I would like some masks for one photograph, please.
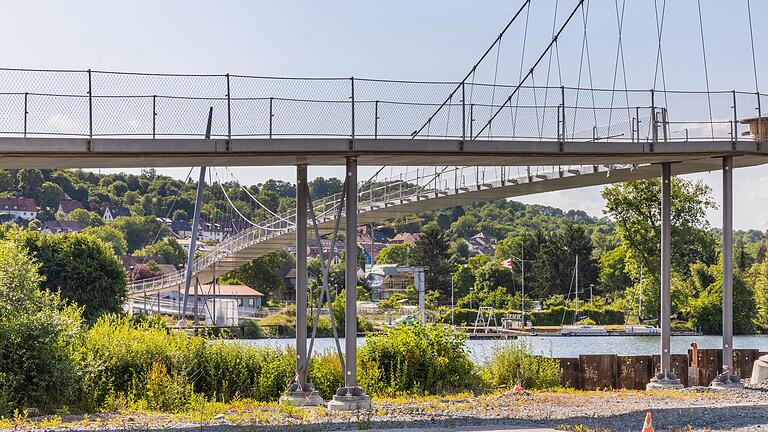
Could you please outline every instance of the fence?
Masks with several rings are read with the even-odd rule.
[[[569,87],[522,87],[476,83],[399,81],[352,78],[292,78],[228,75],[145,74],[86,70],[38,70],[0,69],[0,136],[27,137],[150,138],[182,138],[202,135],[207,108],[214,108],[213,138],[411,138],[477,139],[585,141],[653,141],[736,140],[749,129],[738,121],[762,115],[768,101],[766,94],[731,91],[704,92],[590,89]]]

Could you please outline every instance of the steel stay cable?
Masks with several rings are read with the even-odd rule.
[[[550,50],[573,17],[578,10],[582,7],[584,0],[579,0],[579,1],[551,42],[547,46],[537,60],[523,79],[524,81],[533,74],[534,70]],[[473,139],[476,139],[489,125],[498,115],[506,104],[511,102],[511,100],[519,90],[521,88],[522,82],[516,86],[514,90],[502,105],[482,128],[475,136]]]
[[[713,118],[711,101],[711,97],[709,92],[710,86],[709,87],[708,69],[706,53],[704,34],[703,25],[703,19],[701,9],[701,1],[697,0],[699,24],[701,39],[702,53],[704,66],[705,82],[706,87],[707,91],[707,97],[710,121],[711,133],[713,141],[715,137],[714,132]]]
[[[340,223],[346,192],[347,179],[345,177],[344,186],[341,193],[341,202],[336,215],[330,251],[327,259],[325,258],[313,203],[307,186],[308,205],[312,221],[318,244],[323,274],[323,283],[322,290],[318,298],[316,317],[313,324],[312,336],[308,350],[304,367],[307,371],[311,357],[315,340],[317,327],[319,321],[320,309],[322,305],[323,293],[327,295],[328,299],[329,317],[340,362],[344,375],[346,375],[344,358],[341,349],[334,317],[332,303],[332,298],[328,285],[330,261],[335,253],[335,250]]]
[[[530,12],[530,3],[527,8],[523,39],[522,47],[521,51],[520,66],[518,76],[518,82],[522,81],[522,75],[525,57],[527,42],[528,28]],[[518,116],[518,111],[520,98],[520,94],[518,93],[515,104],[515,109],[513,119],[513,128],[512,135],[515,135],[516,131],[516,127]]]
[[[507,24],[497,37],[471,69],[469,73],[464,77],[456,87],[449,95],[444,102],[428,119],[420,128],[411,134],[414,137],[418,135],[432,120],[442,108],[445,104],[449,102],[452,98],[460,89],[462,84],[466,82],[471,76],[473,76],[477,68],[480,64],[492,50],[522,12],[525,7],[528,6],[531,0],[524,0],[524,2],[512,18]]]

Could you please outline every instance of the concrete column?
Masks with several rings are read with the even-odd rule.
[[[297,357],[296,361],[297,381],[299,389],[305,389],[307,371],[305,367],[307,358],[307,283],[308,279],[307,264],[307,219],[308,201],[306,184],[307,180],[307,165],[298,165],[297,170],[296,195],[296,217],[295,221],[296,227],[296,341]]]
[[[671,333],[671,296],[670,292],[671,282],[671,163],[665,161],[661,166],[661,273],[660,322],[661,336],[660,371],[645,388],[649,390],[668,388],[682,388],[683,386],[671,367],[670,337]]]
[[[357,387],[356,374],[356,346],[357,324],[356,320],[357,312],[356,304],[357,300],[357,249],[356,236],[358,203],[357,190],[357,159],[349,156],[346,160],[346,225],[345,238],[346,244],[345,248],[346,254],[345,283],[346,306],[345,317],[345,367],[346,372],[345,381],[346,387],[351,388]]]
[[[671,327],[671,296],[670,292],[671,282],[671,207],[671,164],[665,161],[662,165],[661,200],[661,294],[660,303],[661,307],[660,316],[661,340],[661,372],[666,375],[671,369],[670,337]]]

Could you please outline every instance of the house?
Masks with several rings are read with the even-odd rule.
[[[65,215],[69,215],[73,210],[83,208],[83,205],[79,201],[71,199],[67,197],[61,201],[58,208],[57,213],[61,213]]]
[[[5,214],[10,215],[13,220],[19,219],[30,220],[36,218],[38,213],[38,208],[33,198],[0,198],[0,214]]]
[[[129,272],[138,266],[145,265],[151,261],[157,264],[158,267],[163,274],[171,273],[177,270],[174,265],[167,263],[163,257],[157,256],[144,256],[122,255],[118,255],[118,257],[121,261],[126,272]]]
[[[88,225],[75,221],[65,221],[49,220],[51,221],[46,221],[44,225],[41,230],[44,233],[51,233],[55,234],[62,233],[74,233],[79,232],[88,227]]]
[[[374,265],[367,275],[367,280],[371,289],[371,298],[375,300],[380,300],[388,298],[395,292],[404,292],[409,284],[412,284],[414,279],[413,273],[409,273],[400,271],[401,266],[394,264],[384,264],[382,265]]]
[[[106,221],[112,221],[118,218],[123,217],[131,216],[130,211],[126,208],[122,206],[110,203],[103,206],[103,214],[102,218]]]
[[[493,256],[495,253],[496,244],[499,240],[494,237],[481,232],[465,240],[469,246],[470,255],[476,255],[481,254]]]
[[[390,242],[390,244],[405,244],[412,245],[417,242],[421,235],[420,233],[398,233]]]
[[[198,290],[201,302],[212,302],[213,298],[217,300],[236,300],[238,307],[238,316],[252,316],[255,311],[261,309],[264,295],[258,291],[245,285],[234,285],[216,284],[215,286],[210,284],[202,284]],[[177,301],[183,297],[181,292],[177,291],[169,291],[162,298]]]
[[[210,223],[201,221],[198,231],[198,240],[203,241],[208,241],[212,240],[217,242],[221,241],[226,237],[233,232],[233,228],[214,223]],[[191,237],[192,233],[192,224],[186,221],[177,220],[170,222],[169,226],[172,232],[179,238]]]

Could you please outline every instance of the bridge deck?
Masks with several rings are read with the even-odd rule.
[[[220,139],[205,140],[197,139],[80,138],[26,138],[0,137],[0,168],[122,168],[210,166],[273,166],[302,164],[321,165],[343,165],[345,156],[357,155],[359,165],[392,165],[399,166],[434,165],[567,165],[676,162],[729,155],[746,155],[763,160],[768,154],[757,142],[744,140],[733,142],[729,140],[681,141],[652,143],[635,141],[579,142],[504,140],[480,140],[464,142],[452,139],[367,139],[331,138]],[[752,165],[768,162],[753,160]]]

